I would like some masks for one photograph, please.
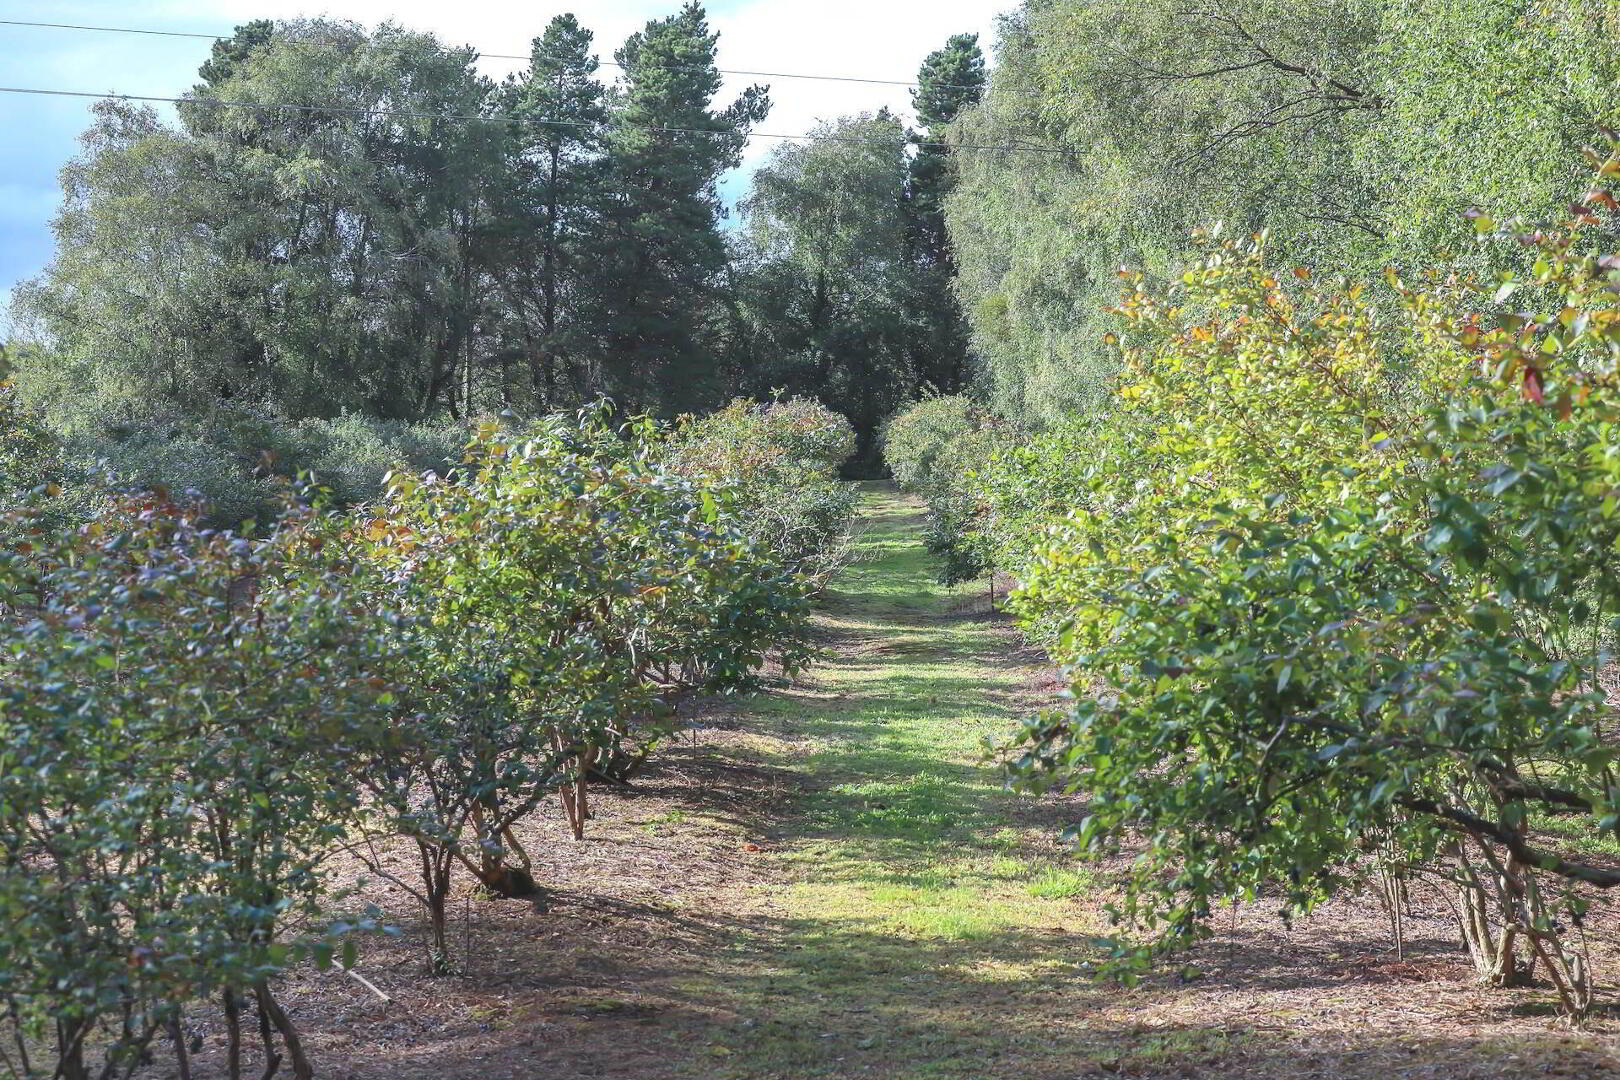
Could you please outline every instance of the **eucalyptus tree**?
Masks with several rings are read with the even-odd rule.
[[[1334,0],[1307,6],[1240,0],[1220,5],[1149,0],[1030,0],[1002,23],[995,70],[985,100],[965,110],[954,126],[960,140],[1010,149],[962,154],[946,212],[959,271],[958,290],[1000,409],[1046,422],[1104,401],[1113,362],[1102,343],[1122,264],[1165,280],[1191,256],[1190,231],[1219,222],[1237,235],[1268,229],[1274,256],[1374,278],[1390,263],[1416,267],[1453,256],[1452,223],[1468,207],[1544,220],[1559,213],[1582,167],[1578,150],[1620,120],[1617,12],[1607,0],[1545,5],[1523,0]]]
[[[878,424],[919,388],[910,350],[921,328],[918,278],[907,252],[908,218],[903,200],[908,167],[906,132],[897,118],[885,112],[841,118],[818,128],[811,143],[779,146],[755,174],[751,193],[744,203],[747,271],[743,303],[750,352],[749,389],[762,394],[774,388],[816,397],[852,420],[860,440],[860,457],[872,456]]]
[[[316,20],[244,28],[235,48],[217,51],[172,128],[146,108],[101,104],[80,156],[66,167],[57,259],[23,294],[23,306],[57,347],[43,396],[51,407],[101,423],[105,413],[142,415],[169,406],[190,414],[257,403],[287,417],[332,415],[342,409],[407,420],[466,408],[469,364],[482,301],[472,254],[485,224],[482,192],[501,172],[493,125],[463,119],[478,114],[490,87],[473,71],[473,53],[386,24],[369,34],[353,24]]]
[[[292,414],[329,412],[334,389],[349,399],[340,403],[374,415],[415,419],[445,408],[454,415],[468,405],[473,340],[480,308],[476,251],[488,222],[483,193],[500,179],[498,126],[475,120],[491,88],[473,69],[473,50],[447,48],[434,38],[385,24],[370,34],[352,25],[319,21],[282,24],[266,46],[219,84],[198,94],[188,113],[212,109],[226,122],[209,140],[235,189],[235,205],[266,205],[266,220],[230,254],[266,276],[245,308],[254,310],[253,337],[279,364],[271,394]],[[214,104],[235,99],[298,105],[312,100],[330,108],[241,109]]]
[[[959,268],[958,288],[996,405],[1005,412],[1044,421],[1100,401],[1111,367],[1100,324],[1117,293],[1115,271],[1122,263],[1164,276],[1178,266],[1192,228],[1220,221],[1243,232],[1271,226],[1293,252],[1330,249],[1341,258],[1374,239],[1367,190],[1349,157],[1355,133],[1375,119],[1379,100],[1369,88],[1366,47],[1376,34],[1376,0],[1334,0],[1306,11],[1253,0],[1217,7],[1159,2],[1032,0],[1002,23],[995,73],[983,102],[964,111],[955,130],[962,141],[1010,148],[963,155],[946,211]]]

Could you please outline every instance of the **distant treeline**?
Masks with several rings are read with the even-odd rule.
[[[710,410],[738,394],[811,393],[853,418],[868,462],[882,416],[921,392],[959,390],[968,376],[965,330],[951,293],[940,203],[946,181],[945,152],[885,113],[831,122],[821,133],[844,138],[782,147],[761,171],[741,229],[728,230],[718,186],[771,106],[763,85],[718,104],[717,38],[698,3],[633,34],[616,52],[617,80],[600,79],[592,34],[571,15],[557,16],[534,42],[530,67],[498,84],[476,72],[476,53],[388,23],[371,30],[341,20],[254,21],[219,43],[171,124],[150,108],[114,100],[98,105],[79,154],[64,170],[56,259],[39,278],[19,288],[11,363],[20,394],[80,461],[106,460],[131,478],[194,487],[241,510],[260,500],[263,475],[314,468],[359,496],[391,465],[426,466],[461,443],[460,421],[503,411],[534,417],[608,396],[623,410],[666,416]],[[983,84],[983,59],[968,36],[929,59],[917,97],[923,124],[942,129]]]

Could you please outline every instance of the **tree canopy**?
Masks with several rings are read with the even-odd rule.
[[[1451,223],[1468,207],[1538,219],[1554,218],[1581,180],[1580,148],[1620,115],[1611,87],[1620,76],[1616,13],[1601,0],[1559,5],[1479,0],[1338,0],[1306,7],[1255,0],[1192,6],[1160,0],[1031,0],[1004,20],[988,95],[958,121],[956,137],[981,146],[1043,145],[1065,154],[979,153],[959,157],[960,183],[946,207],[960,270],[960,290],[993,397],[1004,410],[1044,422],[1097,405],[1113,367],[1102,342],[1119,266],[1138,268],[1163,281],[1179,272],[1193,229],[1220,222],[1237,235],[1269,229],[1276,255],[1371,278],[1392,262],[1412,267],[1449,246]]]

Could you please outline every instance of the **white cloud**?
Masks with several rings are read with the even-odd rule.
[[[985,0],[928,0],[905,2],[874,0],[820,0],[814,3],[758,0],[712,18],[721,33],[721,66],[793,73],[824,74],[902,81],[913,80],[923,59],[954,33],[977,32],[988,50],[996,14],[1010,4]],[[764,130],[783,134],[810,131],[818,121],[885,107],[909,117],[910,99],[908,87],[792,79],[760,79],[770,84],[774,108]],[[755,159],[777,144],[774,140],[756,140],[749,155]],[[726,87],[733,92],[752,80],[730,79]]]

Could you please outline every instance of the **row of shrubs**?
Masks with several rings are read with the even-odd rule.
[[[1000,448],[1016,444],[1016,430],[1001,422],[969,396],[957,395],[926,399],[890,419],[883,429],[884,459],[897,486],[924,497],[927,508],[924,543],[939,562],[941,580],[948,584],[978,578],[992,568],[993,556],[983,541],[984,534],[977,526],[983,515],[986,486],[982,478]]]
[[[718,479],[737,493],[737,519],[756,542],[793,564],[806,579],[823,586],[849,556],[849,526],[854,514],[856,490],[852,484],[832,482],[841,467],[856,454],[856,436],[851,426],[816,402],[798,399],[760,403],[739,399],[724,409],[704,417],[683,417],[672,434],[667,462],[680,475]]]
[[[78,419],[70,430],[49,430],[53,475],[73,491],[95,482],[110,468],[122,484],[156,486],[198,493],[206,500],[210,522],[232,525],[276,513],[283,483],[298,476],[315,477],[335,504],[352,505],[380,495],[384,477],[393,472],[446,471],[458,461],[468,425],[450,420],[411,422],[348,414],[333,417],[290,420],[250,404],[239,404],[196,416],[154,407],[134,416],[113,412]],[[0,413],[15,424],[43,429],[41,420],[21,416],[14,389],[7,386]]]
[[[1083,852],[1138,851],[1115,914],[1123,927],[1113,969],[1131,975],[1156,953],[1208,934],[1210,914],[1225,900],[1264,896],[1297,915],[1362,881],[1378,882],[1395,913],[1412,878],[1427,876],[1454,900],[1463,939],[1487,982],[1520,986],[1541,972],[1569,1016],[1590,1010],[1593,985],[1579,929],[1595,896],[1620,884],[1611,853],[1620,833],[1614,709],[1604,690],[1620,607],[1620,255],[1615,253],[1620,155],[1608,155],[1566,227],[1505,228],[1475,215],[1476,241],[1523,251],[1522,272],[1485,282],[1447,266],[1412,282],[1392,273],[1378,286],[1318,279],[1309,267],[1272,267],[1264,239],[1207,238],[1207,257],[1165,287],[1128,274],[1115,335],[1120,367],[1108,411],[1030,436],[997,425],[966,402],[928,402],[889,425],[889,457],[896,476],[929,499],[949,574],[1003,566],[1022,582],[1012,607],[1069,673],[1073,705],[1031,720],[1007,751],[1008,776],[1021,788],[1086,793],[1088,814],[1074,829]]]
[[[250,534],[208,527],[206,507],[163,492],[96,492],[88,520],[64,520],[59,487],[43,484],[5,513],[9,545],[0,558],[0,932],[0,1056],[14,1077],[122,1075],[167,1042],[187,1073],[183,1015],[208,1003],[226,1023],[229,1075],[243,1072],[243,1015],[258,1016],[264,1076],[283,1058],[301,1078],[313,1069],[271,982],[294,963],[353,963],[354,931],[377,925],[377,912],[358,914],[330,884],[335,853],[363,856],[379,838],[415,848],[413,880],[374,870],[419,899],[431,933],[433,969],[447,969],[446,904],[458,874],[505,898],[542,895],[517,827],[559,802],[576,836],[584,835],[591,778],[625,780],[672,729],[683,697],[754,687],[768,666],[789,675],[811,656],[806,623],[817,582],[846,542],[849,502],[833,471],[853,441],[847,422],[813,405],[785,402],[734,407],[671,432],[644,420],[616,428],[605,408],[518,426],[482,424],[448,475],[394,473],[381,498],[347,510],[320,509],[320,491],[289,495],[282,513]],[[782,497],[763,521],[756,483]]]

